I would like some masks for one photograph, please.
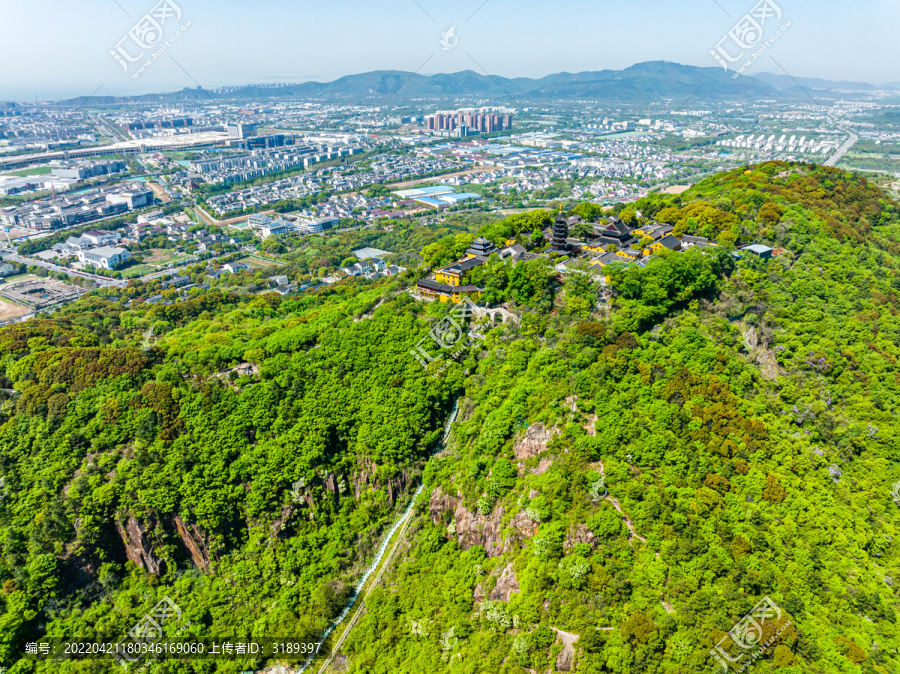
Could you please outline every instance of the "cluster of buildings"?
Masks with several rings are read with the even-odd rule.
[[[798,139],[796,135],[792,135],[788,139],[786,134],[782,134],[776,142],[776,134],[771,134],[767,137],[763,134],[745,136],[740,134],[736,138],[715,141],[717,146],[739,149],[747,149],[762,152],[785,152],[805,154],[826,154],[836,149],[838,144],[834,141],[817,141],[813,140],[807,141],[807,137],[803,136]]]
[[[340,270],[345,277],[357,277],[371,279],[384,277],[395,276],[403,272],[406,268],[395,265],[390,265],[381,258],[375,257],[361,260],[350,266]]]
[[[129,251],[125,248],[117,245],[121,240],[122,236],[118,232],[102,230],[90,230],[77,237],[70,237],[63,243],[58,243],[53,245],[47,255],[41,255],[41,257],[51,257],[76,260],[81,267],[92,266],[99,269],[113,270],[129,260],[131,256]]]
[[[604,118],[593,123],[586,124],[584,128],[596,131],[614,133],[630,132],[636,129],[636,122],[631,120],[621,121],[617,121],[611,118]],[[645,121],[647,126],[651,126],[651,120],[641,120],[642,125]]]
[[[122,125],[125,130],[130,132],[157,129],[170,129],[189,128],[193,126],[193,119],[189,117],[181,117],[183,118],[160,119],[155,119],[147,121],[124,122]]]
[[[27,176],[0,176],[0,196],[5,196],[43,190],[66,191],[81,182],[96,177],[117,174],[128,170],[126,162],[118,160],[110,161],[84,161],[68,165],[57,165],[49,168],[49,173],[45,173]]]
[[[472,271],[487,263],[490,255],[498,251],[495,245],[484,237],[478,237],[467,250],[463,258],[451,264],[436,270],[433,278],[419,279],[413,291],[420,298],[434,301],[458,303],[467,298],[477,302],[484,290],[468,281]],[[521,251],[511,248],[503,252],[524,260],[526,255],[531,256],[520,246]]]
[[[12,206],[0,210],[0,223],[6,228],[16,227],[44,231],[55,230],[87,223],[152,205],[154,197],[152,191],[138,185],[118,186],[94,189],[86,192],[37,201],[20,206]]]
[[[206,181],[213,184],[226,184],[245,181],[282,171],[307,168],[313,164],[362,153],[365,148],[358,146],[346,146],[340,147],[303,144],[294,144],[291,136],[278,135],[284,148],[263,149],[253,150],[248,154],[232,154],[192,161],[189,165],[190,170],[203,176]]]
[[[580,216],[564,217],[560,215],[543,234],[549,243],[545,253],[532,253],[513,241],[506,241],[506,248],[499,249],[490,241],[480,236],[467,250],[463,258],[436,270],[433,277],[419,280],[415,287],[415,294],[424,299],[456,303],[468,298],[477,302],[484,290],[471,282],[472,272],[487,263],[493,253],[514,264],[540,257],[547,257],[560,261],[554,267],[561,274],[586,272],[596,275],[602,284],[607,283],[604,268],[613,263],[623,265],[636,264],[644,266],[652,255],[662,250],[681,251],[694,247],[702,248],[715,247],[714,243],[703,237],[685,236],[678,238],[672,234],[674,227],[656,222],[632,227],[614,216],[593,226],[593,235],[587,241],[570,237],[570,229],[582,222]],[[748,247],[749,252],[762,256],[754,247]]]
[[[441,135],[461,137],[483,133],[491,133],[510,130],[513,124],[513,115],[510,111],[498,114],[490,110],[458,110],[450,112],[439,112],[424,119],[426,129],[434,135]]]
[[[294,234],[314,234],[323,232],[339,225],[339,219],[332,217],[327,217],[304,219],[275,219],[265,214],[253,214],[248,219],[248,225],[253,232],[264,239],[273,236],[278,236]]]
[[[282,179],[263,185],[251,187],[208,198],[207,202],[218,216],[248,208],[258,208],[286,200],[296,200],[322,192],[347,192],[361,189],[370,185],[406,179],[421,175],[437,173],[460,168],[459,162],[443,158],[423,158],[381,154],[367,160],[368,168],[361,170],[354,165],[340,166]],[[342,195],[332,194],[327,203],[319,203],[320,215],[339,218],[360,216],[367,217],[365,212],[375,210],[370,208],[371,201],[363,195]]]
[[[0,113],[0,153],[27,150],[41,151],[94,142],[96,138],[93,127],[84,112],[53,108],[19,106],[4,108]]]

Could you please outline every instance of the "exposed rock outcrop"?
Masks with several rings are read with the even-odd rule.
[[[508,602],[512,594],[521,591],[513,569],[513,565],[511,563],[506,566],[501,574],[495,587],[491,592],[489,598],[493,601],[497,601]]]
[[[153,549],[161,547],[162,543],[153,532],[149,531],[147,527],[139,522],[133,517],[129,517],[124,523],[117,521],[116,527],[124,543],[127,558],[132,562],[141,567],[151,574],[160,574],[163,560],[152,553]]]
[[[445,495],[439,486],[432,493],[429,502],[429,514],[430,518],[435,525],[439,525],[443,524],[442,519],[443,512],[454,512],[457,506],[457,498],[449,495]]]
[[[595,537],[594,533],[583,524],[579,522],[574,531],[568,531],[563,546],[564,551],[567,552],[576,545],[580,543],[585,543],[589,545],[593,551],[599,543],[599,540]]]
[[[488,517],[475,513],[469,512],[460,501],[454,512],[454,519],[456,526],[456,534],[458,543],[461,549],[466,550],[474,546],[479,545],[483,547],[489,557],[499,556],[507,550],[501,535],[501,529],[504,512],[503,507],[497,507]]]
[[[462,503],[461,498],[443,494],[442,489],[436,488],[429,499],[429,515],[435,525],[442,526],[446,524],[444,513],[452,512],[452,530],[455,534],[460,548],[466,550],[476,545],[482,546],[489,557],[496,557],[510,550],[516,541],[532,537],[537,531],[537,525],[523,512],[513,517],[509,525],[512,530],[504,531],[503,519],[505,512],[502,507],[497,507],[490,515],[486,516],[468,511]]]
[[[511,518],[510,525],[517,530],[521,538],[531,538],[537,533],[539,525],[527,515],[525,511],[521,511]]]
[[[177,514],[173,519],[175,525],[179,536],[190,555],[194,564],[204,572],[208,570],[210,562],[210,556],[209,549],[204,536],[197,525],[187,525]]]
[[[357,500],[363,491],[367,489],[374,491],[383,488],[387,493],[391,506],[395,503],[397,498],[412,484],[412,477],[409,472],[403,471],[398,475],[385,480],[376,476],[376,467],[371,461],[367,460],[357,470],[353,479],[353,490],[354,496]],[[337,493],[343,493],[339,482],[337,482]]]
[[[474,590],[473,598],[476,603],[481,603],[487,599],[494,601],[508,602],[512,594],[520,592],[520,587],[513,570],[513,566],[510,562],[501,572],[500,569],[496,569],[492,572],[491,577],[499,577],[494,587],[486,597],[484,587],[485,583],[479,583]]]
[[[552,628],[557,635],[564,646],[563,650],[559,654],[556,661],[556,670],[560,672],[566,672],[573,671],[574,667],[575,654],[574,643],[578,640],[579,636],[575,634],[565,632]]]
[[[535,424],[527,429],[523,437],[516,441],[513,449],[516,460],[521,461],[536,457],[547,449],[547,445],[554,435],[554,432],[545,428],[542,424]]]
[[[282,507],[280,515],[273,523],[271,528],[271,532],[273,536],[283,537],[284,533],[287,528],[287,524],[295,510],[294,504],[287,504]]]

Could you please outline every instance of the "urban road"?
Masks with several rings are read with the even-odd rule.
[[[850,134],[848,139],[824,164],[824,166],[828,166],[835,167],[838,163],[855,144],[860,139],[858,135],[846,129],[842,129]]]
[[[41,267],[50,271],[67,274],[71,278],[79,278],[88,279],[97,283],[100,288],[107,287],[126,288],[128,280],[138,280],[145,283],[167,275],[177,274],[177,268],[168,268],[143,276],[138,279],[114,279],[103,276],[66,268],[43,260],[21,256],[9,249],[0,248],[0,255],[8,261],[31,266]],[[197,262],[199,258],[182,261],[181,266]]]
[[[117,279],[113,279],[101,276],[66,268],[38,259],[23,257],[15,253],[11,253],[6,250],[2,250],[3,256],[7,261],[25,265],[41,267],[50,271],[66,273],[71,278],[79,278],[88,279],[95,282],[101,287],[113,287],[126,288],[126,281]]]

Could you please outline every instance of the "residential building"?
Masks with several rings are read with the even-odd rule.
[[[161,283],[161,286],[163,290],[180,287],[187,285],[191,282],[190,278],[186,276],[178,274],[174,274],[171,278]]]

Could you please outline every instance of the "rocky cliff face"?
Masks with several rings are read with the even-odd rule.
[[[547,429],[541,424],[535,424],[527,429],[524,435],[515,442],[513,450],[520,474],[524,473],[526,461],[539,456],[547,450],[548,444],[558,432],[556,429]],[[552,462],[548,459],[544,459],[533,472],[538,474],[546,472]]]
[[[475,545],[483,546],[489,557],[495,557],[510,551],[517,541],[532,537],[537,531],[538,525],[522,512],[513,517],[508,527],[503,526],[504,509],[500,506],[487,516],[471,512],[464,507],[460,498],[443,494],[442,489],[438,488],[432,493],[429,503],[429,514],[433,523],[438,526],[446,525],[444,513],[452,512],[452,529],[455,533],[460,548],[466,550]]]
[[[502,569],[496,569],[491,575],[495,577],[499,575],[497,583],[486,598],[482,582],[475,587],[473,597],[474,601],[478,603],[482,602],[486,599],[493,601],[509,602],[512,594],[520,592],[520,587],[514,572],[512,562]]]
[[[390,502],[393,507],[397,498],[412,484],[412,477],[408,471],[403,471],[397,476],[384,480],[376,476],[376,466],[367,460],[364,465],[360,466],[353,479],[352,489],[356,500],[365,489],[374,490],[385,488]]]
[[[592,531],[583,524],[579,523],[575,529],[568,531],[563,545],[564,551],[567,552],[576,545],[580,543],[586,543],[594,550],[599,542]]]
[[[513,566],[510,562],[504,569],[501,574],[495,587],[491,592],[489,598],[493,601],[509,602],[511,595],[520,591],[519,584],[513,570]]]
[[[180,517],[176,515],[173,519],[177,532],[189,554],[194,564],[203,571],[207,571],[210,563],[210,556],[209,549],[204,536],[197,525],[187,525]]]
[[[154,548],[160,548],[163,544],[147,525],[141,523],[133,517],[129,517],[125,522],[116,521],[116,527],[123,541],[127,557],[130,561],[143,568],[149,573],[159,575],[164,561],[153,553]]]
[[[154,523],[140,522],[132,516],[123,521],[116,521],[116,528],[122,540],[128,560],[152,574],[159,574],[165,571],[165,560],[153,552],[162,548],[163,542]],[[174,515],[171,522],[173,528],[194,564],[203,571],[207,571],[212,558],[206,536],[197,525],[188,524],[177,515]],[[172,533],[167,526],[165,531]]]
[[[522,461],[539,456],[542,452],[546,450],[549,442],[555,434],[553,430],[545,428],[543,424],[535,424],[527,429],[523,437],[516,441],[513,449],[516,460]]]

